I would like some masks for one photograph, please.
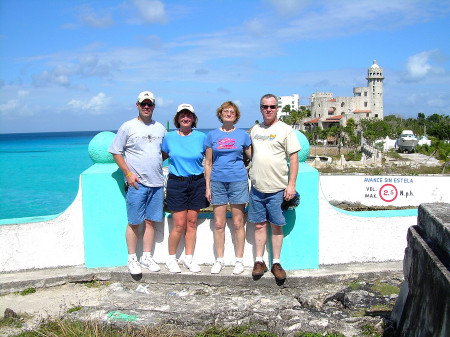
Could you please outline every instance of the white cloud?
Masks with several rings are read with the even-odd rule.
[[[431,65],[428,62],[431,52],[422,52],[413,56],[409,57],[406,66],[407,75],[413,79],[419,79],[424,77],[428,74],[431,69]]]
[[[405,79],[408,81],[418,81],[422,80],[431,75],[440,74],[444,72],[442,68],[433,64],[432,63],[434,57],[438,54],[438,50],[432,50],[419,53],[409,57],[406,64],[405,69],[406,70]]]
[[[18,96],[19,98],[23,98],[29,95],[29,91],[25,90],[18,90]]]
[[[70,86],[70,77],[75,71],[73,65],[58,65],[49,71],[45,70],[39,74],[33,77],[33,82],[36,86],[40,86],[49,83],[55,84],[63,86]]]
[[[102,60],[98,55],[88,54],[81,54],[75,62],[68,61],[69,57],[65,54],[61,55],[53,55],[52,58],[57,58],[63,60],[61,63],[48,70],[44,70],[37,75],[33,75],[33,84],[38,87],[47,85],[48,84],[55,84],[61,86],[68,87],[72,85],[73,78],[77,76],[85,78],[90,77],[110,77],[113,69],[118,70],[122,62],[112,59]],[[104,58],[110,56],[103,54]],[[72,54],[69,58],[73,58]]]
[[[111,75],[111,71],[119,66],[120,62],[112,60],[108,61],[101,61],[97,55],[82,55],[79,60],[79,71],[82,75],[87,77],[92,76],[96,76],[103,77]]]
[[[257,18],[253,18],[253,19],[245,23],[245,26],[246,28],[252,36],[262,36],[266,30],[266,26],[261,20]]]
[[[19,106],[19,101],[18,99],[14,99],[6,102],[7,103],[0,104],[0,112],[2,116],[7,116],[17,110],[18,110]]]
[[[0,114],[1,116],[6,118],[25,117],[33,116],[34,114],[34,110],[29,109],[29,106],[25,103],[23,102],[19,99],[12,99],[3,104],[0,104]]]
[[[151,36],[147,36],[139,37],[146,45],[153,49],[160,49],[163,47],[163,43],[161,39],[161,38],[156,35],[149,35]]]
[[[304,10],[289,22],[283,23],[277,31],[274,37],[285,40],[293,38],[297,40],[308,38],[325,38],[354,35],[367,31],[391,30],[425,21],[429,18],[432,10],[427,6],[427,2],[405,0],[387,1],[383,1],[361,0],[357,2],[353,1],[338,1],[316,0],[311,7],[305,6],[305,1],[302,5]],[[289,8],[290,1],[281,2],[280,8]]]
[[[157,107],[166,108],[164,107],[169,107],[175,102],[172,100],[168,100],[161,97],[156,97],[156,103]]]
[[[132,2],[136,8],[140,17],[145,22],[151,24],[155,23],[159,23],[163,24],[167,22],[168,20],[165,10],[164,5],[161,1],[151,0],[132,0]]]
[[[102,9],[100,14],[95,13],[93,9],[86,6],[81,9],[80,20],[85,24],[90,27],[95,28],[106,28],[111,27],[114,23],[114,21],[110,13],[105,12],[105,8]]]
[[[112,98],[103,93],[100,93],[90,99],[89,101],[85,102],[78,100],[73,99],[67,104],[75,110],[80,110],[87,111],[94,115],[98,115],[106,113],[110,107],[109,105],[112,99]]]

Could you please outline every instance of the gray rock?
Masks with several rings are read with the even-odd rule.
[[[6,308],[4,312],[4,318],[17,318],[19,317],[18,314],[11,309],[10,308]]]

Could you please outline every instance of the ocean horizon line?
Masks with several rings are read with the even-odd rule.
[[[35,134],[53,134],[72,133],[87,133],[102,132],[106,131],[113,132],[117,132],[117,130],[79,130],[75,131],[46,131],[26,132],[14,132],[6,133],[0,132],[0,136],[5,135],[16,135]]]
[[[115,133],[119,130],[118,129],[116,130],[90,130],[68,131],[48,131],[26,132],[18,132],[4,133],[0,132],[0,138],[3,137],[15,135],[15,136],[26,135],[56,135],[69,134],[69,133],[73,134],[77,133],[78,134],[83,134],[81,133],[88,134],[104,132],[111,132]],[[193,128],[196,130],[213,130],[219,127],[218,125],[217,127],[209,128]],[[241,129],[245,130],[249,129],[249,127],[238,127]],[[173,131],[177,129],[174,127],[175,128],[170,128],[169,131]]]

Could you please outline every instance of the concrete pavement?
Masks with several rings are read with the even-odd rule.
[[[336,331],[349,336],[358,335],[362,326],[368,324],[382,328],[385,319],[378,313],[355,318],[354,312],[369,311],[371,306],[380,304],[393,306],[397,295],[380,296],[372,288],[373,284],[380,283],[398,287],[402,280],[402,261],[380,263],[365,263],[322,266],[318,269],[287,271],[287,279],[283,284],[277,285],[270,271],[257,281],[251,278],[251,269],[247,268],[241,275],[232,275],[232,267],[225,267],[219,275],[210,275],[210,266],[202,266],[202,272],[194,274],[181,267],[182,274],[169,274],[163,265],[160,272],[154,273],[144,270],[140,280],[133,280],[126,267],[89,269],[81,266],[4,273],[0,274],[0,312],[11,309],[25,319],[22,329],[34,329],[43,318],[69,317],[81,320],[97,319],[101,322],[119,325],[131,323],[144,326],[171,324],[184,331],[199,331],[214,325],[223,326],[245,324],[258,331],[271,331],[285,336],[295,335],[298,331],[317,332]],[[8,336],[21,331],[12,327],[0,327],[0,336]],[[25,296],[17,293],[28,288],[36,288],[36,292]],[[93,287],[87,287],[92,280],[100,281]]]

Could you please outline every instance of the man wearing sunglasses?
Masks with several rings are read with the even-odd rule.
[[[282,200],[291,200],[295,195],[296,191],[295,187],[298,170],[298,157],[297,153],[301,148],[298,140],[292,127],[278,120],[277,115],[278,108],[277,97],[271,93],[262,97],[260,101],[260,109],[263,119],[263,123],[254,125],[250,133],[252,144],[252,163],[249,174],[252,183],[248,213],[248,221],[255,224],[255,243],[256,257],[252,273],[253,279],[258,279],[268,270],[263,258],[267,237],[267,223],[270,223],[272,233],[271,238],[273,258],[271,270],[277,282],[285,281],[286,274],[280,263],[280,257],[283,240],[283,227],[286,223],[285,213],[281,208]],[[288,157],[290,162],[290,167],[288,167]]]
[[[138,112],[138,116],[124,123],[119,129],[109,149],[115,161],[124,174],[127,188],[126,195],[126,200],[128,224],[125,235],[128,249],[128,268],[132,276],[142,274],[141,265],[154,272],[160,271],[160,267],[152,258],[151,250],[153,245],[155,222],[161,222],[163,218],[163,190],[164,180],[162,172],[162,157],[161,144],[167,131],[162,124],[151,119],[155,108],[155,98],[153,92],[145,91],[138,95],[136,105]],[[138,241],[139,227],[144,222],[143,245],[143,253],[138,263],[136,251]]]

